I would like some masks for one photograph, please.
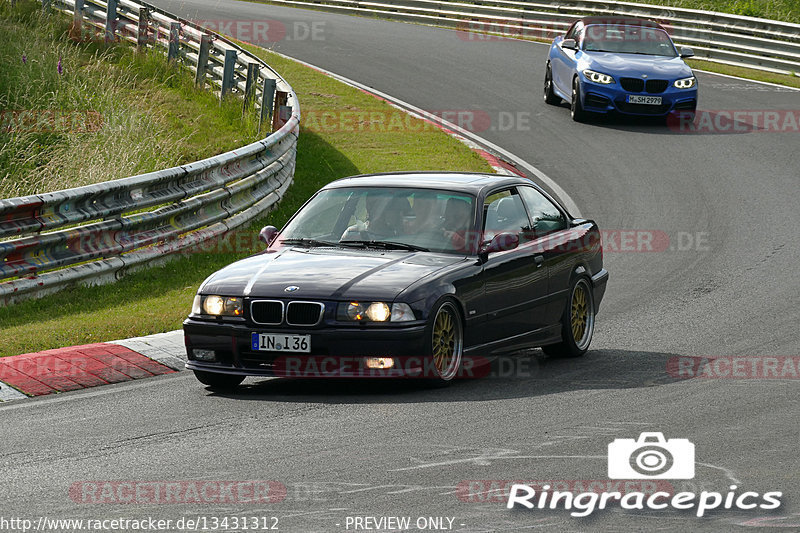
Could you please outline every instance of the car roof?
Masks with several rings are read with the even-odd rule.
[[[532,185],[532,181],[521,177],[464,172],[448,172],[442,171],[418,172],[395,172],[360,175],[339,179],[327,185],[324,189],[348,187],[403,187],[441,189],[456,192],[461,192],[477,196],[483,190],[497,186],[526,185]]]
[[[623,25],[649,27],[665,30],[658,22],[646,19],[631,17],[599,16],[588,16],[580,19],[584,26],[593,25]]]

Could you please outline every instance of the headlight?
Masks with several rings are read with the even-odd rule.
[[[583,75],[590,81],[600,84],[613,84],[616,82],[612,76],[587,69],[583,71]]]
[[[409,305],[402,303],[397,303],[390,305],[384,302],[349,302],[339,304],[337,315],[338,320],[353,321],[360,321],[383,322],[389,321],[398,322],[415,320],[415,316]]]
[[[194,300],[192,310],[192,314],[202,314],[214,316],[234,316],[238,317],[243,315],[243,302],[241,298],[235,297],[224,297],[216,295],[197,295]]]
[[[688,89],[694,87],[696,83],[696,78],[692,76],[687,78],[676,80],[673,85],[679,89]]]

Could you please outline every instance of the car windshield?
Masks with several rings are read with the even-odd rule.
[[[429,251],[464,254],[470,251],[469,235],[475,224],[475,198],[467,194],[441,190],[413,188],[355,187],[323,190],[305,205],[282,231],[278,239],[279,243],[310,246],[331,246],[375,248],[415,251]]]
[[[663,30],[651,27],[620,25],[590,25],[586,29],[583,45],[584,52],[603,52],[624,53],[673,57],[678,55],[668,34]]]

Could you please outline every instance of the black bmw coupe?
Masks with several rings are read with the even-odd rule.
[[[219,389],[235,387],[247,376],[340,377],[415,377],[442,384],[452,381],[472,361],[532,347],[541,347],[549,355],[572,357],[583,355],[591,342],[596,314],[607,284],[608,272],[604,269],[600,233],[594,221],[574,218],[543,189],[523,178],[468,173],[416,172],[357,176],[338,180],[322,188],[295,214],[281,231],[269,225],[260,232],[267,249],[212,274],[200,287],[184,327],[188,358],[187,366],[203,384]]]

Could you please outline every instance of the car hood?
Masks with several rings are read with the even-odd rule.
[[[207,279],[201,287],[200,293],[233,296],[307,299],[306,298],[344,300],[370,299],[391,301],[411,284],[448,266],[465,261],[464,256],[443,254],[365,249],[352,250],[319,248],[285,248],[276,252],[259,254],[234,263],[220,270]],[[289,293],[285,289],[291,285],[299,288]]]
[[[583,67],[595,70],[617,77],[623,76],[628,77],[640,77],[645,74],[652,79],[677,79],[691,76],[692,72],[690,67],[679,57],[650,56],[644,55],[597,52],[583,52]]]

